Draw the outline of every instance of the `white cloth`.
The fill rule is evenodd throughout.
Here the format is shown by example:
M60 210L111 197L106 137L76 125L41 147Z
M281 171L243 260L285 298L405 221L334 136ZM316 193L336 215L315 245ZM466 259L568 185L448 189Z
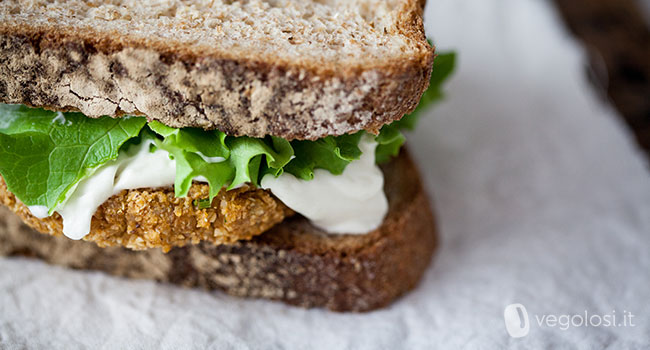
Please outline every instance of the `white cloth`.
M647 163L611 107L602 103L585 77L585 59L580 47L569 37L549 2L530 0L431 0L427 9L427 29L442 50L453 49L459 53L458 70L446 90L448 98L425 118L409 140L435 204L443 243L419 287L388 308L367 314L337 314L322 310L305 310L267 301L237 299L220 293L209 293L146 282L111 278L100 273L76 272L25 259L0 259L0 348L69 348L136 349L223 348L227 349L286 348L356 349L451 348L649 348L650 344L650 178ZM567 330L537 324L533 315L584 314L633 313L635 327L572 327ZM522 338L512 338L506 333L503 316L505 305L523 303L530 317L530 333Z

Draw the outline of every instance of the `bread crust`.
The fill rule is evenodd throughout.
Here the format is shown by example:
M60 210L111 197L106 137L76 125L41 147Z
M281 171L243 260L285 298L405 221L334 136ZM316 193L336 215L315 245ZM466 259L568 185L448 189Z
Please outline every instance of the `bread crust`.
M173 249L165 255L158 248L138 252L121 248L99 248L95 244L35 233L4 208L0 208L0 255L37 257L52 263L80 269L102 270L117 276L152 279L184 286L223 290L235 296L275 299L303 307L323 307L338 311L367 311L385 306L417 284L430 261L437 242L435 223L417 171L404 149L401 155L383 168L386 180L385 188L390 207L388 215L380 228L365 235L329 235L317 229L301 216L291 217L260 236L233 244L216 246L206 242Z
M355 65L317 64L306 59L289 62L277 57L249 57L205 47L152 38L133 37L100 31L93 28L60 26L56 24L36 26L26 23L0 23L0 101L64 111L80 111L90 117L132 115L141 115L173 127L196 127L221 130L230 135L260 137L271 135L289 139L316 139L331 135L339 135L365 129L375 134L385 124L398 119L415 108L428 85L435 51L426 41L422 21L424 1L406 0L401 4L397 31L409 39L416 48L413 55L389 58L373 64Z

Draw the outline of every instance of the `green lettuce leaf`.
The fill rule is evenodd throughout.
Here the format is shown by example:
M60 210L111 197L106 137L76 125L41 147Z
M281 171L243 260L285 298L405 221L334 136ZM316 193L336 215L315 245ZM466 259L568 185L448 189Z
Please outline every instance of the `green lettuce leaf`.
M66 199L70 191L78 182L92 174L97 167L117 158L121 146L131 138L137 137L146 122L144 118L125 118L115 119L106 117L97 119L91 119L79 113L60 113L30 108L20 105L0 105L0 170L9 190L13 193L24 203L29 206L36 205L45 206L52 211L55 207Z
M278 138L259 139L247 137L228 137L220 131L205 131L200 129L190 128L177 129L168 127L158 122L150 122L148 127L161 137L156 142L157 147L166 150L176 162L175 194L178 198L186 196L194 178L200 175L206 179L210 187L210 200L212 200L224 186L229 185L229 189L233 188L247 182L258 184L260 171L262 167L268 172L278 176L294 154L288 141ZM262 159L266 160L263 165Z
M207 180L210 187L210 199L214 198L222 187L232 179L234 171L227 163L221 162L217 163L208 161L208 158L220 158L227 159L230 155L230 151L225 142L226 134L217 130L209 131L193 128L178 129L169 127L156 121L148 123L149 128L163 138L156 143L157 147L169 152L171 157L176 161L176 174L174 188L176 197L185 197L189 190L195 177L202 176Z
M178 129L169 127L157 121L151 121L148 125L154 132L164 137L165 141L180 147L189 152L200 153L207 157L221 157L225 159L229 157L229 150L225 143L226 134L217 130L208 131L196 128L186 128Z
M399 127L396 123L392 123L382 128L380 134L374 139L378 144L375 153L375 158L377 163L380 164L387 162L393 157L398 155L400 149L406 139Z
M289 162L285 168L286 171L303 180L309 180L313 179L313 171L317 168L325 169L336 175L341 174L347 165L352 161L360 158L361 154L358 144L364 132L358 132L354 134L335 137L327 137L314 141L302 141L298 140L290 142L295 152L295 158Z
M442 87L444 82L448 79L455 67L456 59L456 55L453 51L449 53L440 53L435 59L428 89L424 93L416 109L411 113L406 115L401 119L382 127L380 133L376 138L378 145L376 151L376 160L379 164L386 162L398 154L401 147L406 139L401 132L402 129L413 130L415 127L419 118L425 110L444 98Z
M260 178L261 168L264 169L263 173L273 173L276 177L282 173L283 169L295 154L289 142L283 139L274 137L262 139L258 139L247 137L228 137L228 143L231 148L232 155L229 159L229 163L235 168L235 177L228 189L236 187L246 182L250 182L258 185ZM262 164L262 159L266 160Z

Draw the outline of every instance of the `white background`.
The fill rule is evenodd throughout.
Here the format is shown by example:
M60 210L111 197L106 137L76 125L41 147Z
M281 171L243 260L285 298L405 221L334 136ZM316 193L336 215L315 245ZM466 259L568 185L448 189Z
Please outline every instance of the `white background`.
M647 163L611 107L604 104L586 81L583 51L570 39L549 2L528 0L430 0L425 25L441 51L451 49L459 52L459 68L447 88L447 99L426 117L409 140L435 204L443 242L420 287L387 309L367 314L336 314L321 310L302 310L277 303L236 299L222 294L188 290L147 282L116 279L97 273L74 272L23 259L0 259L0 341L3 348L165 348L361 348L384 349L415 348L617 348L649 348L650 344L650 178ZM633 312L636 327L579 327L566 330L536 325L535 315L583 314L586 309L591 314ZM518 339L510 338L504 329L503 310L510 303L523 303L531 318L530 335Z

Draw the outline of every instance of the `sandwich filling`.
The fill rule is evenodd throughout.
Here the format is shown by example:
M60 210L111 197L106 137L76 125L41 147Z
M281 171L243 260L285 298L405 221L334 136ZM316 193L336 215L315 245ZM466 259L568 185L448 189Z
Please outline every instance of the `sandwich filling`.
M374 153L378 142L366 134L359 142L359 148L363 152L359 159L351 162L339 176L322 169L315 169L313 179L308 181L301 179L290 173L284 173L278 176L267 174L261 179L261 187L269 190L287 206L311 220L314 225L330 233L360 234L369 232L380 225L388 209L388 203L383 191L383 174L376 164ZM174 185L176 177L176 162L170 153L160 148L155 147L155 141L148 139L121 152L117 159L109 162L97 169L94 174L79 182L68 199L56 209L63 221L63 233L70 239L82 239L89 233L93 216L98 207L112 196L129 189L166 187ZM50 215L47 206L28 206L32 214L38 218L44 218ZM202 157L208 163L225 163L224 157ZM209 182L204 176L198 175L192 181Z
M128 189L163 187L173 185L176 197L186 197L194 180L209 184L209 195L195 203L198 210L208 208L220 191L233 189L246 184L270 190L285 205L309 219L315 225L331 233L357 234L372 231L380 225L389 207L383 191L383 176L377 165L397 155L405 139L401 130L413 128L419 111L442 97L441 84L453 69L454 55L438 55L435 61L430 84L415 112L394 123L384 126L377 136L364 131L342 136L329 136L315 141L301 140L291 141L271 136L257 138L228 136L220 131L189 128L172 128L155 121L149 122L143 117L103 118L91 119L79 113L53 112L21 105L0 105L0 173L10 191L29 208L35 217L47 217L56 212L63 218L63 234L74 239L81 239L89 233L93 215L99 206L112 196Z

